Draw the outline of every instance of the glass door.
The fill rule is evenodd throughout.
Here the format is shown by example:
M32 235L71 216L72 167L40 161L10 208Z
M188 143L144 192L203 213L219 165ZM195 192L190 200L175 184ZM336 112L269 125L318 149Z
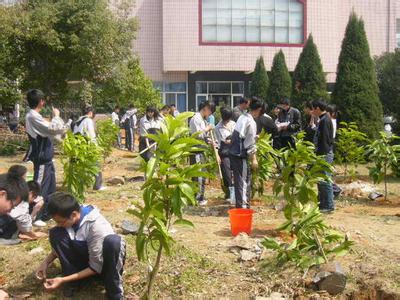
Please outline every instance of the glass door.
M238 105L241 98L243 98L243 94L234 94L233 96L232 94L233 103L233 107L237 106Z
M216 106L225 107L231 107L232 103L231 99L231 95L222 94L218 95L219 94L212 94L214 95L210 95L210 101L214 103Z

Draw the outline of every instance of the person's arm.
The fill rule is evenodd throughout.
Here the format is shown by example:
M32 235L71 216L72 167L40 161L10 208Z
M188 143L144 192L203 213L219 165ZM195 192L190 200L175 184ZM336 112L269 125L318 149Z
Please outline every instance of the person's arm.
M24 202L22 202L17 206L9 213L10 217L14 219L17 225L19 231L23 233L27 233L32 231L32 219L30 214L29 213L28 203Z
M53 249L52 252L48 254L48 255L42 262L39 266L35 273L37 279L42 280L46 279L47 275L47 270L48 268L53 262L57 257L56 253Z
M85 269L79 272L72 274L68 276L61 277L57 277L50 279L46 279L44 283L44 286L47 291L52 291L57 289L62 286L61 285L69 282L81 280L86 278L98 274L90 268L85 268Z
M87 118L84 120L85 124L85 130L89 138L90 138L92 142L97 143L95 130L94 125L93 119Z
M45 137L53 137L59 134L63 134L69 127L69 125L64 123L63 120L59 117L60 113L58 109L53 109L53 112L54 116L51 121L52 122L49 122L45 120L40 116L31 116L30 121L32 126L39 135Z
M32 210L31 217L32 220L35 220L38 213L41 209L42 208L44 203L43 199L41 200L36 203L35 204Z
M301 128L301 119L300 112L297 110L296 109L293 113L293 117L292 121L288 126L288 130L289 130L294 133L299 131Z

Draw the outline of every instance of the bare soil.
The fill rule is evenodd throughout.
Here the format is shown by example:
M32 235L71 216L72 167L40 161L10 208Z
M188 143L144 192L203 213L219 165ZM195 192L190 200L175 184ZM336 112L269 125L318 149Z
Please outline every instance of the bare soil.
M334 297L305 288L303 273L289 265L280 268L269 262L274 262L274 253L267 253L264 261L256 262L239 262L237 256L229 251L226 245L232 240L227 212L230 208L224 201L218 180L212 180L206 190L209 201L208 207L188 209L187 216L195 225L194 229L179 227L174 228L176 243L172 256L163 258L156 290L157 299L253 299L258 296L268 296L272 292L280 292L289 298L306 299L400 299L400 180L391 178L389 185L390 194L389 201L372 201L364 198L358 199L344 198L336 202L337 209L334 214L326 216L327 222L337 229L348 234L356 242L351 252L346 256L337 259L345 269L348 279L346 290L342 295ZM26 242L16 246L0 246L0 288L5 289L19 299L62 299L62 292L48 293L44 292L41 284L32 275L36 267L50 249L47 239L38 241ZM104 192L89 191L86 202L98 206L119 233L121 222L125 219L136 220L126 212L132 201L141 200L141 181L118 186L111 186ZM254 201L253 206L256 212L254 216L252 237L261 239L265 236L275 236L279 234L274 230L283 220L282 212L275 210L274 206L282 200L272 197L271 184L266 184L265 196ZM146 282L145 265L138 262L134 252L135 238L131 235L126 237L128 244L128 254L125 268L124 283L128 299L136 299L142 292ZM123 176L129 178L142 175L137 169L140 160L135 159L136 154L125 151L115 150L111 158L105 162L103 175L106 180L113 176ZM104 291L101 286L95 282L90 281L74 299L104 299ZM13 164L20 163L23 154L13 157L0 157L0 172L4 172ZM59 186L62 182L62 168L58 157L55 161ZM359 171L361 180L369 181L365 166L360 166ZM61 272L57 264L51 268L49 276L55 276ZM40 246L44 250L36 255L28 252ZM27 163L28 170L32 173L32 166ZM316 271L310 270L308 278ZM382 185L377 187L382 190Z

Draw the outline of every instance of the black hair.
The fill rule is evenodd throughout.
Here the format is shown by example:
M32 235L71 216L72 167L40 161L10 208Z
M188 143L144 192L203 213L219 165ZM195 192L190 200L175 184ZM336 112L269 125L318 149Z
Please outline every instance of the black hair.
M255 97L252 97L252 100L251 100L249 108L251 112L252 111L257 110L257 109L262 108L263 111L264 107L264 102L259 99Z
M146 119L147 117L147 113L153 112L154 113L153 117L156 121L159 117L159 113L156 107L152 106L148 106L150 107L147 107L146 112Z
M269 107L267 103L265 101L263 104L263 111L264 113L267 112Z
M168 111L171 109L171 106L169 105L164 105L161 109L161 111L169 110Z
M222 121L227 121L232 119L233 114L231 109L227 107L221 107L220 110Z
M311 101L307 101L305 104L305 108L312 110L313 109L312 102Z
M175 107L176 109L176 105L175 104L171 104L170 107Z
M120 109L120 106L118 105L117 104L114 108L114 110Z
M133 109L134 108L134 104L132 102L129 106L129 109Z
M214 102L210 102L210 109L213 115L213 112L214 114L216 110L216 106Z
M280 100L280 104L283 105L289 105L290 107L291 101L289 98L285 97L284 97Z
M30 192L31 192L36 196L40 196L41 194L41 185L37 182L33 180L29 181L27 183L29 191Z
M8 171L8 174L14 175L16 177L23 178L23 177L27 172L27 168L25 166L19 165L14 165L10 167Z
M211 111L211 105L209 101L205 101L201 103L200 103L198 107L198 111L200 111L205 108L207 107L210 108Z
M241 97L239 101L239 105L240 104L248 103L249 101L249 99L247 98Z
M33 109L37 108L41 99L44 99L44 94L41 90L37 89L32 89L27 92L27 101L30 108Z
M5 174L1 174L0 177L0 190L2 190L6 191L7 195L7 200L12 201L13 201L20 197L22 201L26 201L28 200L29 192L28 187L26 182L22 177L17 174L11 173L7 173Z
M51 216L55 216L55 215L59 216L63 218L69 218L74 211L79 212L80 210L80 206L78 202L76 200L71 194L63 192L58 192L51 194L49 197L48 207L48 211Z
M85 106L82 111L83 115L85 115L89 113L89 112L93 112L94 114L94 108L92 106L88 105L89 106Z
M336 114L338 113L337 106L334 104L329 104L328 106L327 104L326 111L332 114L338 115Z
M320 98L321 99L317 99L312 101L312 105L313 109L318 108L322 111L326 111L327 107L327 105L324 99Z

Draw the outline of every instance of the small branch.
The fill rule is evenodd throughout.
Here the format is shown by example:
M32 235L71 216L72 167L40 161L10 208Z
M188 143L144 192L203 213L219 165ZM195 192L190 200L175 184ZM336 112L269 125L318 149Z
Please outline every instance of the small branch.
M149 277L149 281L147 290L146 297L147 300L151 300L152 298L152 291L156 275L158 272L162 254L163 247L164 246L160 245L158 252L156 261L152 271L150 272Z
M320 252L323 256L326 264L328 261L328 260L326 256L325 252L322 246L322 244L318 237L318 236L314 230L314 233L313 234L316 241Z

